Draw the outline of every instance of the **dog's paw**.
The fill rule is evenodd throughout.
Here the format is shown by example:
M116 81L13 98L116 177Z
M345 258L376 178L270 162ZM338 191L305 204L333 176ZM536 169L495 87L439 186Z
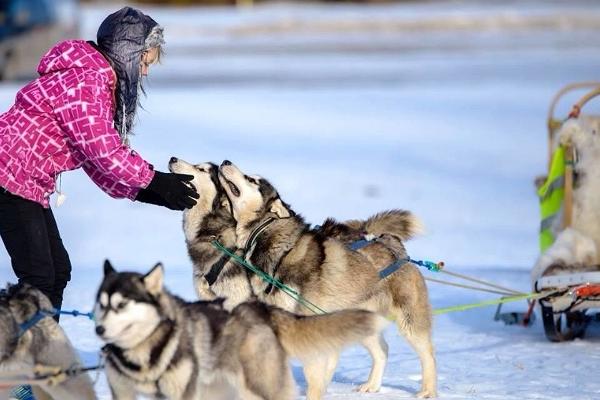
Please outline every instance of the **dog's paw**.
M372 393L379 392L380 388L381 385L379 384L367 382L366 383L359 385L355 390L356 392L365 393Z
M423 390L417 393L416 397L419 398L436 398L437 396L437 394L435 390L431 390L423 389Z

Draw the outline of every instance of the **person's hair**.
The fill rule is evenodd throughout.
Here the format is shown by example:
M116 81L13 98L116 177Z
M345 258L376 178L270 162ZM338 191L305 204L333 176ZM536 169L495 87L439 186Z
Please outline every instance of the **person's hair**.
M124 142L127 142L127 137L132 131L139 102L139 93L145 94L140 73L140 63L143 52L153 48L158 48L159 60L162 56L164 41L162 27L150 17L138 10L130 7L125 7L106 17L99 27L97 35L97 47L109 61L117 76L115 113L114 118L115 126Z

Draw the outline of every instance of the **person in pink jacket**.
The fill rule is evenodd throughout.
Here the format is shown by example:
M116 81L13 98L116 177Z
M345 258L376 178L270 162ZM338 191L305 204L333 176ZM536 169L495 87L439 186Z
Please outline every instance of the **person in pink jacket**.
M152 166L130 147L127 139L132 130L142 84L142 78L147 75L149 66L158 61L164 44L163 30L152 18L133 8L125 7L107 17L98 29L97 43L78 40L69 40L57 44L43 56L38 67L39 77L28 84L17 93L14 105L0 117L0 234L11 259L13 269L20 282L27 282L44 292L56 308L60 308L65 287L70 279L71 265L50 207L49 198L54 191L59 173L81 167L102 190L114 198L126 198L179 210L192 207L199 196L189 182L192 176L155 171Z

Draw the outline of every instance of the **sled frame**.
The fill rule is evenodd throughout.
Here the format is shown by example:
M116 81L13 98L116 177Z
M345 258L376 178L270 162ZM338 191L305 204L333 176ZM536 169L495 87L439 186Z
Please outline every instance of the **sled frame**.
M587 81L568 84L559 90L553 98L550 105L547 119L548 139L548 170L551 164L557 133L568 118L578 116L582 108L592 99L600 94L600 81ZM540 299L539 303L541 308L545 334L548 339L553 342L570 341L583 336L591 318L586 313L587 309L567 309L567 311L555 311L551 299ZM576 150L568 145L565 149L565 165L563 211L561 231L571 226L573 221L573 208L574 160L576 160ZM564 95L575 90L583 90L587 90L586 94L582 97L572 106L569 116L564 119L556 119L555 114L556 106Z

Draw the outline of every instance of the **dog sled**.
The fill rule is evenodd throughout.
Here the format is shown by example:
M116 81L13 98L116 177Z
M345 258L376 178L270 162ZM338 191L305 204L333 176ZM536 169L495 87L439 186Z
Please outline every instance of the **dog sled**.
M558 92L550 105L548 117L548 174L545 180L536 180L541 206L540 246L542 256L555 242L558 236L573 225L574 205L574 188L577 184L577 173L578 151L575 145L567 143L558 143L558 134L566 123L579 124L581 110L589 101L600 94L600 82L582 82L567 85ZM533 289L539 293L549 293L549 295L538 299L546 337L553 342L567 341L583 337L588 325L593 318L591 314L593 309L600 307L600 268L596 265L586 265L576 264L550 272L546 270L537 277L532 276ZM568 117L563 120L554 117L555 109L561 98L566 94L576 90L587 90L586 94L573 106ZM584 134L595 135L600 133L588 129ZM600 219L595 223L600 224Z

